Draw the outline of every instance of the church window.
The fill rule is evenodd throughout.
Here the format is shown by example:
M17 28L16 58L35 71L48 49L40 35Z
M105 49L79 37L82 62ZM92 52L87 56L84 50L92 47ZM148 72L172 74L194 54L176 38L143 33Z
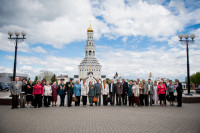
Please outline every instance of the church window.
M93 52L89 51L89 55L91 55L91 53Z

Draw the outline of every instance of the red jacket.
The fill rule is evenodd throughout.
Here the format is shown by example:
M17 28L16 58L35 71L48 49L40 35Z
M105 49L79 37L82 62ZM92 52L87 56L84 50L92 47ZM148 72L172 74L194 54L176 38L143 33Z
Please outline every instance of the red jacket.
M158 85L157 89L157 93L160 94L165 94L166 88L165 84L161 84L163 85Z
M41 84L39 85L35 84L33 88L33 94L32 92L33 95L38 94L43 94L43 85Z

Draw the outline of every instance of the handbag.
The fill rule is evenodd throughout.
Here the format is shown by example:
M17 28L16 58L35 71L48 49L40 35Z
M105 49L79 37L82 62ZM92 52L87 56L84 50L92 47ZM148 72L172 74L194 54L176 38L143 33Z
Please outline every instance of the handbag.
M98 98L94 97L93 100L93 102L97 102L98 100Z
M72 101L77 102L78 100L73 93L72 97Z

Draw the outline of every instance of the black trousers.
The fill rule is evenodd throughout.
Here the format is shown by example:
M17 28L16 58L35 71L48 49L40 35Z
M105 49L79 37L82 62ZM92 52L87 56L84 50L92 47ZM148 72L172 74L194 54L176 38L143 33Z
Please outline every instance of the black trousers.
M127 105L127 94L122 94L122 101L123 105Z
M108 102L108 95L103 95L103 105L106 106L107 106Z
M17 108L18 106L18 99L19 95L12 95L12 108Z
M41 94L35 94L34 97L35 95L34 100L34 106L36 109L37 106L40 107L42 106L42 99Z
M116 101L117 105L121 105L121 96L122 98L121 94L117 94L116 97Z
M178 106L181 107L182 107L182 94L178 94L177 97Z
M51 96L44 96L44 105L47 107L49 107L51 99Z
M67 96L68 100L68 107L72 106L72 94L68 94Z
M110 104L113 105L115 104L115 94L110 93L110 96L111 100Z
M140 102L140 106L144 106L144 95L142 94L140 94L139 98Z
M128 98L129 102L129 106L132 106L133 105L132 100L132 96L129 96Z
M149 95L147 94L144 95L145 101L145 106L149 106Z
M82 96L83 101L83 105L86 105L87 103L87 96Z
M78 101L76 103L75 101L75 106L80 106L80 96L76 96L76 97Z
M65 95L60 95L60 106L64 106L65 100Z

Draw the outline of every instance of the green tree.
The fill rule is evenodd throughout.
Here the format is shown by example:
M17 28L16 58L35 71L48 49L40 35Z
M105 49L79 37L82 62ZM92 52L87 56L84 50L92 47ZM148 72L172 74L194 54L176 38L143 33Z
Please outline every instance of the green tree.
M30 80L30 76L27 80L27 82L28 84Z
M197 85L198 84L200 84L200 72L199 72L192 74L190 77L191 82Z
M109 84L110 84L110 79L108 78L106 78L106 83Z
M55 83L54 82L58 83L57 80L56 75L54 74L51 79L51 84Z
M35 78L33 84L37 84L36 83L38 79L38 76L35 76Z

